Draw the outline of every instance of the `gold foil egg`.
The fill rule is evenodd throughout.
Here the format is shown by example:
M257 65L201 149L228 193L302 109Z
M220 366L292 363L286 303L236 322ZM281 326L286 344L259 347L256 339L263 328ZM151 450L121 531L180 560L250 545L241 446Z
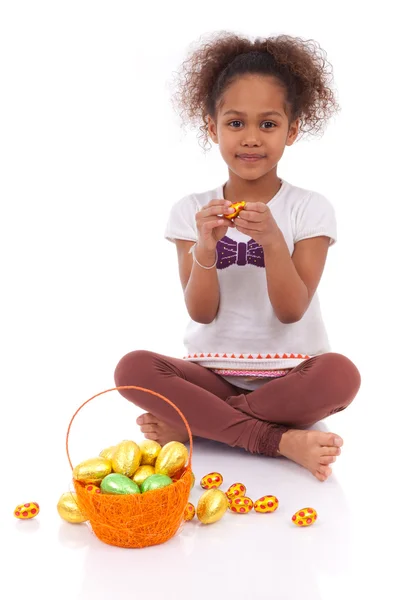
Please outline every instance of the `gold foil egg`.
M39 505L35 502L29 502L31 503L26 503L22 505L18 505L14 511L14 516L18 518L23 520L30 519L36 517L40 510Z
M268 513L275 512L279 506L279 502L276 497L271 495L267 495L260 498L254 504L254 511L261 513Z
M85 522L87 519L82 513L79 508L77 502L77 494L74 492L69 492L62 494L57 505L57 509L59 514L61 518L70 523L76 523L74 524Z
M246 492L246 487L241 483L233 483L228 489L226 493L227 497L230 499L240 496L245 496Z
M156 460L155 467L155 472L158 474L163 474L172 477L181 469L184 467L188 459L188 452L183 443L172 441L163 446Z
M228 500L225 493L218 489L210 489L202 494L198 502L196 513L199 520L204 524L211 524L221 519L224 515L228 507Z
M89 493L94 494L100 494L101 492L101 488L93 484L88 484L84 486L86 487L85 488Z
M235 212L230 214L224 215L226 218L231 219L232 219L238 216L239 212L245 207L246 203L245 201L240 201L242 202L237 202L232 204L230 208L233 208Z
M141 451L138 445L133 441L125 440L116 446L113 454L112 463L112 468L114 472L124 475L131 478L140 465L141 457Z
M146 478L154 474L155 474L155 470L153 466L147 465L142 465L137 469L132 478L132 480L140 486L144 481Z
M112 466L110 461L101 457L96 457L82 462L73 469L73 477L74 479L84 483L92 483L96 484L100 483L102 479L112 471Z
M113 454L116 447L117 446L111 446L104 449L100 452L99 456L107 459L111 461L112 459Z
M194 517L196 513L195 508L193 504L189 502L186 507L184 513L184 521L191 521Z
M201 487L206 490L220 487L223 482L223 478L221 474L216 472L211 472L203 477L200 482Z
M142 454L141 457L141 465L147 465L154 466L157 458L161 450L161 445L157 442L153 440L147 440L147 439L138 444Z
M239 514L245 514L251 511L253 507L253 501L249 498L245 496L240 496L229 500L229 507L230 511Z
M293 515L292 520L297 526L304 527L312 525L316 521L317 517L317 514L314 508L307 507L302 509L298 511Z

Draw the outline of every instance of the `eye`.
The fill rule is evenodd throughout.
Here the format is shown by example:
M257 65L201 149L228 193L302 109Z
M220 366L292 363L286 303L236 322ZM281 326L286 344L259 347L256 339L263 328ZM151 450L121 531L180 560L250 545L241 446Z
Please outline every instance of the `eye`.
M241 121L237 120L230 122L229 125L234 125L232 124L237 123L241 124ZM236 128L238 127L233 127Z
M269 124L273 126L273 127L277 127L276 126L273 122L266 121L265 123L264 121L262 125L267 124ZM270 128L269 126L268 129Z

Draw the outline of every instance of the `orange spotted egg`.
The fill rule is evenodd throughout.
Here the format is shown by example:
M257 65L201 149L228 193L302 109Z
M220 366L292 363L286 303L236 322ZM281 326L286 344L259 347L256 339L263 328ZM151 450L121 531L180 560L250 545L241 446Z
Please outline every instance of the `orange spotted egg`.
M317 517L317 514L314 508L307 507L302 509L298 511L293 515L292 520L297 526L304 527L312 525L316 521Z
M240 496L244 496L246 493L246 487L241 483L233 483L228 489L226 493L227 497L230 499Z
M216 472L211 472L203 477L200 482L200 484L202 488L207 490L217 488L219 488L223 482L223 478L221 474Z
M254 511L261 513L270 513L276 511L278 507L279 503L278 499L274 496L268 495L261 498L254 503Z
M40 510L38 505L35 501L30 503L26 503L22 505L18 505L14 511L14 516L20 519L30 519L36 517Z
M89 484L85 486L85 488L89 493L94 494L99 494L101 493L101 489L97 486L93 484Z
M253 506L253 501L249 498L245 496L241 496L229 500L229 507L230 511L236 513L240 514L244 514L248 513L252 510Z
M189 502L186 506L184 513L184 521L190 521L194 518L195 514L195 508L193 504Z

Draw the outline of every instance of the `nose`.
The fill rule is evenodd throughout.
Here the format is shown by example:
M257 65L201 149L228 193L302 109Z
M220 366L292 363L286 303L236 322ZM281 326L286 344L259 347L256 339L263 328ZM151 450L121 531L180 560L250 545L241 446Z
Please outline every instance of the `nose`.
M260 134L258 127L256 128L249 128L245 131L245 135L243 136L242 143L241 145L245 147L258 147L261 145Z

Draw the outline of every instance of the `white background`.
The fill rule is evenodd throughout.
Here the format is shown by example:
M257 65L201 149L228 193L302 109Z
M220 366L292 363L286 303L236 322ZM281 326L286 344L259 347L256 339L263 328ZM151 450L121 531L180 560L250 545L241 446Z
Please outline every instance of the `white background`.
M392 2L227 2L161 2L23 1L1 2L0 15L1 389L2 399L0 447L3 466L0 487L0 533L3 550L2 589L7 585L6 600L41 596L84 600L126 597L190 599L222 594L254 600L269 599L398 598L397 551L399 509L395 492L398 476L398 262L398 150L397 117L399 90L397 75L399 55ZM306 471L283 460L272 461L204 442L195 447L194 470L197 477L217 468L230 480L245 480L254 495L275 494L281 499L280 511L271 516L228 516L212 527L192 523L166 545L138 551L113 548L98 541L86 527L62 523L55 509L60 494L69 489L71 475L65 452L65 433L72 414L84 400L113 385L114 366L126 352L142 348L180 357L183 353L182 337L187 318L177 272L175 248L162 237L171 204L188 193L210 189L226 181L227 171L216 147L205 157L193 131L184 132L170 103L172 74L201 35L220 30L265 37L282 33L318 40L333 66L341 113L331 121L323 138L300 142L286 150L277 174L292 183L325 194L336 207L339 241L330 251L319 293L333 350L348 355L362 371L362 388L352 407L319 426L339 433L346 440L342 455L334 467L334 476L325 484L317 483ZM142 439L135 422L138 411L114 392L95 400L78 415L71 436L71 457L75 464L123 438ZM297 529L289 522L294 511L314 504L321 518L310 530ZM16 504L37 500L42 508L38 519L20 523L12 516ZM192 496L197 500L201 490L197 485Z

